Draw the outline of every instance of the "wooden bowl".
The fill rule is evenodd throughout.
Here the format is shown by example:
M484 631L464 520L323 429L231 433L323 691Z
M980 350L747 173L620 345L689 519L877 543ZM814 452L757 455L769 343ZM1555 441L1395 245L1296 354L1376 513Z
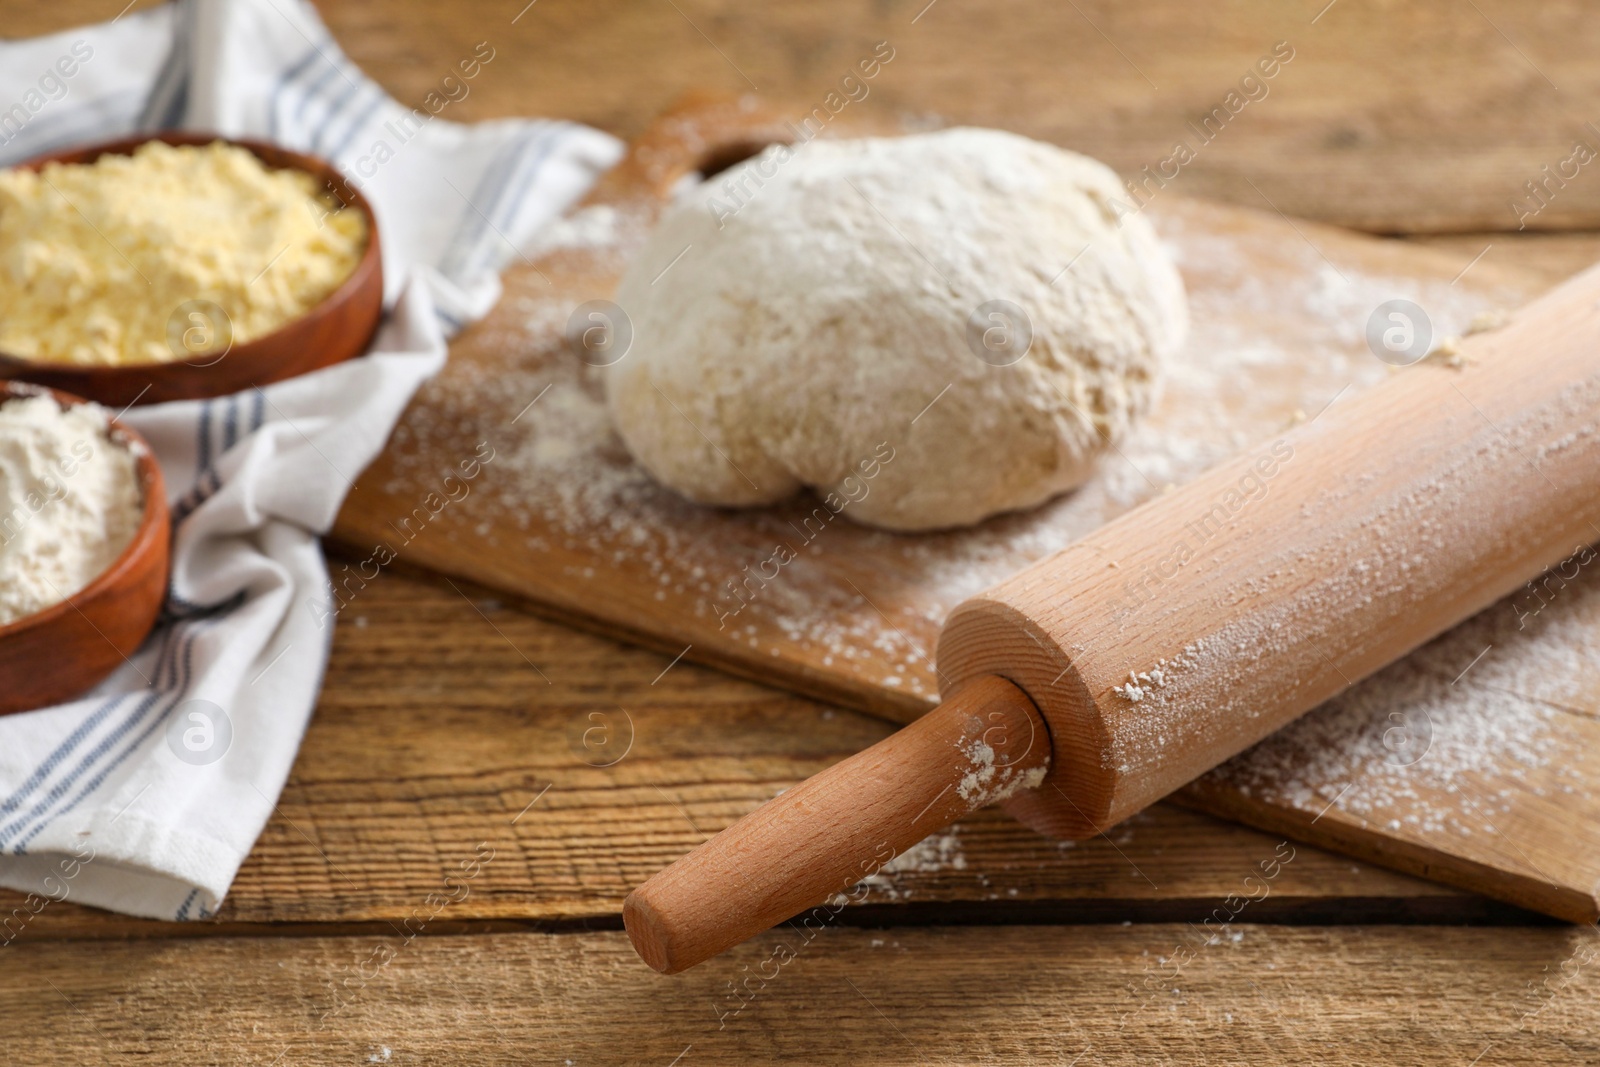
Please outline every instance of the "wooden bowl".
M105 154L127 154L153 139L173 145L205 145L219 140L248 149L272 169L295 169L311 173L344 205L361 211L367 219L368 243L352 274L310 311L264 336L236 344L223 353L207 352L191 359L110 366L78 366L31 360L0 352L0 379L22 380L58 389L114 407L225 395L303 374L362 354L375 332L382 312L383 286L380 243L374 214L367 200L328 161L264 142L223 138L206 134L175 131L116 140L36 157L19 166L37 171L50 162L89 163Z
M169 569L170 543L169 513L162 472L150 448L138 434L111 418L111 439L132 448L144 498L140 524L122 554L90 584L64 601L0 627L0 715L50 706L68 700L96 685L137 650L154 625L165 599ZM48 394L64 407L84 403L81 398L27 384L0 381L0 403L18 397Z

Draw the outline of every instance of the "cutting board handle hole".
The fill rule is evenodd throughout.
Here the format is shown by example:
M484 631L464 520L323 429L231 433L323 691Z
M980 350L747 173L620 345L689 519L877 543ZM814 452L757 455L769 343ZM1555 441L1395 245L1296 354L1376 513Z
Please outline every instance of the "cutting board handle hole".
M772 140L739 140L712 147L701 157L696 169L703 180L707 180L724 171L758 154L776 142Z

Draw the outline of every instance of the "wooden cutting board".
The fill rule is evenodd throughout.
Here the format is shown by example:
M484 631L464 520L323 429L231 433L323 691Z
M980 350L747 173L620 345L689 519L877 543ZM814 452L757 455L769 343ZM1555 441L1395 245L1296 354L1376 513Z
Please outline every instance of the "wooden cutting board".
M359 479L332 533L362 561L334 571L337 600L358 602L361 587L395 559L490 586L537 610L771 683L907 722L937 703L930 655L942 619L959 601L1223 458L1398 372L1373 356L1364 339L1370 314L1388 299L1409 299L1426 310L1439 341L1466 331L1477 316L1517 308L1537 287L1525 275L1272 214L1194 201L1164 189L1143 209L1176 258L1191 296L1192 335L1151 418L1106 458L1089 486L1037 509L957 532L903 536L818 518L814 499L738 513L694 506L657 487L629 457L607 422L600 377L567 340L579 305L605 300L676 186L790 136L790 128L748 101L690 103L663 116L551 237L545 253L506 272L504 297L491 315L457 339L447 368L421 391L383 454ZM1594 921L1600 865L1600 656L1600 564L1581 555L1538 589L1488 611L1184 789L1181 802L1571 920ZM783 547L796 557L777 569L769 563Z

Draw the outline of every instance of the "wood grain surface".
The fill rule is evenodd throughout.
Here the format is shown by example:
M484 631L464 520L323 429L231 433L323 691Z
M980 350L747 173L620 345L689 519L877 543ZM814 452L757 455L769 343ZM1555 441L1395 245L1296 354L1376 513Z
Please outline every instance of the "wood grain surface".
M1512 202L1570 158L1577 139L1599 151L1600 73L1591 59L1600 43L1600 21L1578 2L1526 6L1503 0L1409 5L1383 0L1242 0L1199 6L1173 0L1132 6L1101 0L1002 7L940 0L755 5L728 0L588 3L576 0L464 0L447 4L325 3L320 8L341 47L401 101L416 107L478 42L489 42L497 57L444 116L465 120L534 114L576 119L630 138L686 89L752 90L791 110L809 111L881 40L892 42L897 57L857 107L891 121L906 116L1008 128L1083 151L1130 175L1160 163L1226 96L1278 41L1289 43L1295 56L1179 174L1175 191L1380 232L1507 231L1520 225ZM1525 225L1540 230L1600 228L1600 173L1585 164ZM25 35L112 17L124 5L103 0L8 3L2 34Z
M471 586L385 574L340 621L324 694L283 799L215 922L152 924L64 903L45 908L0 953L0 987L17 1020L6 1057L16 1062L102 1062L124 1053L172 1063L533 1062L883 1061L1249 1063L1591 1063L1597 1058L1588 929L1369 924L1537 921L1480 898L1301 846L1263 899L1191 963L1185 938L1282 839L1161 804L1105 838L1063 850L991 811L958 824L965 867L899 873L895 890L843 916L890 929L833 929L723 1033L712 1004L743 969L660 979L637 962L621 931L582 933L573 928L613 925L626 889L771 794L885 735L886 723L760 687L657 654L535 620ZM319 4L340 46L402 101L415 106L478 41L491 41L499 57L449 115L464 120L531 114L578 118L628 138L688 87L748 88L734 63L781 107L810 109L876 40L894 39L898 63L859 108L886 121L1002 122L1110 160L1127 174L1153 162L1279 38L1295 42L1297 57L1171 190L1391 233L1424 233L1450 264L1524 268L1547 285L1600 258L1600 237L1587 233L1518 234L1509 198L1568 154L1595 111L1594 21L1583 5L1325 3L1016 5L1000 10L950 1L788 5L470 0L451 3ZM360 974L483 840L509 847L393 961L368 982ZM26 0L6 5L0 35L39 34L116 16L121 0ZM1587 166L1529 226L1600 229L1600 185ZM601 770L582 733L621 705L642 723L632 755ZM1102 923L1098 925L914 929L903 923ZM447 930L543 929L566 932L445 937ZM768 951L759 941L733 960L756 971ZM1163 958L1186 962L1159 997ZM506 833L510 819L548 784L552 790ZM24 904L5 892L0 914Z
M320 937L24 946L0 970L0 997L17 1018L51 1019L51 1026L17 1026L7 1039L7 1056L20 1064L129 1058L183 1064L397 1063L556 1064L946 1063L1356 1065L1392 1062L1447 1067L1593 1063L1600 1055L1595 934L1586 928L1521 931L1387 927L1362 931L1242 924L1206 935L1187 925L1089 926L875 930L823 928L806 941L787 927L708 966L668 980L641 967L621 932L541 935Z

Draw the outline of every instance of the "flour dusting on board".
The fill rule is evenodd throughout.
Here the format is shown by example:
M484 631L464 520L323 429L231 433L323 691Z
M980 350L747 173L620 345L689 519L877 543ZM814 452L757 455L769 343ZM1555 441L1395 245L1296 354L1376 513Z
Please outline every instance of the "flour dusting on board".
M1154 223L1185 276L1191 299L1192 341L1170 366L1163 399L1086 487L1037 509L952 533L906 536L860 527L811 498L772 508L735 512L693 506L657 486L629 457L609 424L598 377L563 342L569 315L583 301L609 298L611 280L642 240L650 221L643 211L589 207L546 237L556 264L543 278L509 279L502 305L463 340L473 351L427 385L393 437L386 490L399 510L481 440L494 445L496 457L474 490L470 511L483 552L536 560L573 605L635 618L647 608L698 621L711 635L704 644L752 665L772 658L818 665L874 692L899 692L908 708L931 704L939 691L932 660L938 629L957 603L1075 540L1118 514L1322 409L1346 387L1365 388L1395 372L1368 353L1360 335L1372 307L1396 295L1414 299L1432 314L1437 332L1461 332L1485 307L1518 302L1520 294L1460 286L1362 274L1348 264L1335 271L1309 246L1285 248L1275 234L1220 236L1208 231L1204 205L1176 204L1151 210ZM1289 264L1264 270L1262 257Z
M1550 804L1593 801L1594 783L1584 771L1560 760L1566 719L1595 716L1591 695L1600 689L1600 666L1595 637L1600 631L1600 576L1574 567L1576 578L1544 583L1536 601L1525 591L1494 606L1392 666L1332 700L1207 776L1267 802L1318 814L1334 804L1341 812L1422 838L1439 834L1496 837L1501 819L1525 791ZM1482 783L1489 778L1502 783L1491 788Z

